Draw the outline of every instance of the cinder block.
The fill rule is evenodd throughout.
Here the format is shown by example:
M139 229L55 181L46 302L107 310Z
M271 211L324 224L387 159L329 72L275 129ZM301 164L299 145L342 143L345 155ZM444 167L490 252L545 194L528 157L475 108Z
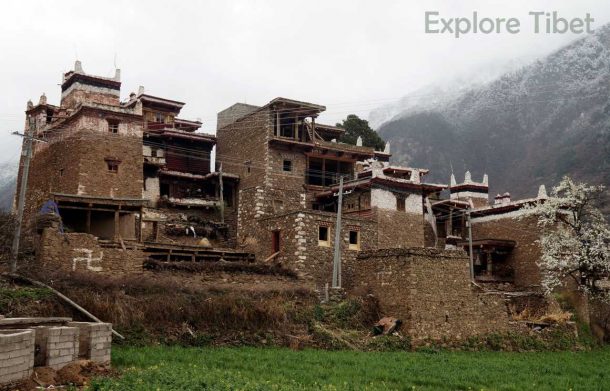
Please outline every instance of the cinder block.
M24 379L28 377L32 370L34 359L34 349L35 331L31 329L19 329L17 330L0 330L0 383L7 383Z
M108 323L76 322L71 322L67 325L73 327L78 327L80 332L78 355L96 362L109 362L110 360L111 337L112 325Z

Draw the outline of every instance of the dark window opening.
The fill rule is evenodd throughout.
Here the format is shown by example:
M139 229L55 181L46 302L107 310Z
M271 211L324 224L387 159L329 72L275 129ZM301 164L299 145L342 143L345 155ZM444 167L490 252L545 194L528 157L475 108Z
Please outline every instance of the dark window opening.
M397 197L397 210L400 211L405 211L405 198L403 197Z
M340 176L344 176L344 180L349 179L349 178L353 172L353 163L348 161L341 161L329 159L315 158L309 158L308 162L307 177L307 184L319 186L329 186L338 183Z
M283 160L283 171L288 172L292 172L292 161L290 160Z
M360 250L360 232L355 230L351 230L350 232L349 230L349 249L352 250Z
M62 169L59 170L59 176L62 177L63 177L64 171L63 167Z
M232 186L224 186L223 189L223 199L227 207L232 208L234 205L234 191Z
M290 113L280 114L279 121L280 121L279 128L279 137L294 138L295 134L295 124L296 124L294 115Z
M114 173L118 173L119 163L118 161L107 161L107 168L109 172Z
M53 115L53 111L51 110L47 110L46 113L46 123L48 124L52 122Z
M108 120L108 129L110 133L112 133L117 134L119 129L119 122L115 120Z
M167 183L160 183L160 196L164 196L169 197L170 195L170 185Z
M326 226L319 226L318 233L318 244L321 246L326 246L326 247L330 246L329 232L329 228Z
M272 252L275 253L279 252L281 247L281 230L277 230L272 232Z

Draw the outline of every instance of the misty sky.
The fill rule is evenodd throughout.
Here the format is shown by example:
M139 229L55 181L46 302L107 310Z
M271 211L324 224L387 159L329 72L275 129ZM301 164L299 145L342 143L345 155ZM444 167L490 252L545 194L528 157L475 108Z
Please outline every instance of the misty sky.
M0 21L0 86L0 161L18 157L20 140L9 132L23 129L25 103L31 98L36 104L41 93L45 91L51 104L59 104L61 73L73 68L75 58L81 60L86 73L112 76L115 62L122 71L122 99L143 84L148 93L186 102L181 118L202 119L204 131L214 131L216 112L236 102L263 104L278 96L324 104L328 107L320 122L333 123L353 112L366 118L371 110L429 84L493 72L517 61L528 61L548 53L577 37L573 35L532 35L530 11L558 11L564 17L584 17L588 11L595 20L594 28L610 22L610 4L607 0L553 1L438 1L272 0L180 1L4 1ZM424 34L424 11L437 10L445 17L470 16L475 9L483 17L518 17L522 23L521 34L468 35L457 39L449 35Z

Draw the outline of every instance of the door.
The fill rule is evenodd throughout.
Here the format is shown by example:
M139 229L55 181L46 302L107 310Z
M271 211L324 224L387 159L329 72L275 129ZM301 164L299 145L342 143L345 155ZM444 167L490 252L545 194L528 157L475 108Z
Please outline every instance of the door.
M277 230L272 232L272 253L274 254L280 251L280 244L281 234L280 236L281 231L279 230Z

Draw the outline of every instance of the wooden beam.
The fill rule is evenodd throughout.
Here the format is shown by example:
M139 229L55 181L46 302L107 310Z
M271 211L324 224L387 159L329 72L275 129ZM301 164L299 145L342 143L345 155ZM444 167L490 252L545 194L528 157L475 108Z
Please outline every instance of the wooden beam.
M117 209L114 213L114 240L117 241L120 239L120 217L119 212Z
M86 213L86 233L90 234L91 232L91 209L88 209Z

